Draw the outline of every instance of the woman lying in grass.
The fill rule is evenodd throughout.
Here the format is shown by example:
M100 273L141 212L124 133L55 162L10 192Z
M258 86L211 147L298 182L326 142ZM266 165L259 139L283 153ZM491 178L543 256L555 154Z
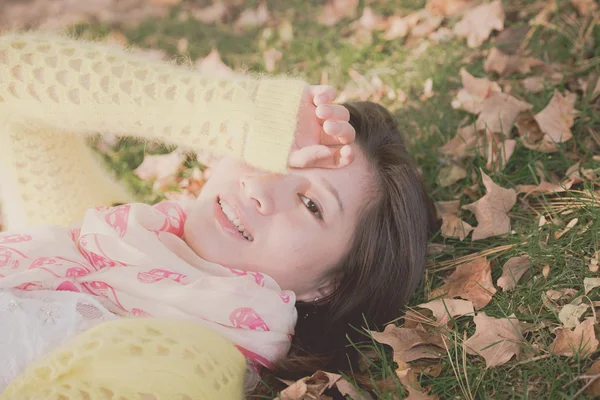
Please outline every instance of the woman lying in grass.
M108 45L39 34L11 34L0 36L0 179L4 217L8 231L0 234L0 351L6 361L0 365L0 399L138 398L143 399L240 398L260 366L293 376L321 369L347 369L358 360L347 348L347 339L361 338L353 327L381 325L396 315L419 284L425 264L427 235L432 219L431 204L390 113L380 106L369 102L334 105L335 92L331 87L309 86L299 79L246 78L224 80L206 77L181 66L151 61ZM153 206L137 203L107 175L85 145L85 134L127 134L213 155L212 175L196 201L164 201Z

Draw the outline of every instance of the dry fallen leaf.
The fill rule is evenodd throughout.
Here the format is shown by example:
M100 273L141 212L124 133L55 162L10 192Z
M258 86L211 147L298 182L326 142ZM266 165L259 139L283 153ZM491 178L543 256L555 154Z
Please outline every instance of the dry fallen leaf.
M483 307L489 303L496 290L492 283L490 263L483 257L479 257L471 261L457 266L455 271L451 275L444 279L444 284L440 287L431 291L429 298L435 298L439 297L451 299L457 297L472 301L474 308L479 309Z
M475 202L461 207L474 213L478 221L478 225L474 230L472 236L473 240L478 240L487 238L491 236L504 234L510 232L510 219L507 214L516 202L516 190L503 188L497 185L482 171L482 175L483 183L487 191L486 195Z
M592 15L594 11L598 10L598 4L596 0L571 0L571 1L577 9L580 14L580 15L585 16Z
M531 76L533 77L528 77L522 80L521 83L523 86L523 88L529 92L533 93L537 93L543 91L545 86L544 87L544 82L545 82L544 78L537 76Z
M479 114L482 110L483 101L493 93L502 91L500 87L496 82L493 82L486 78L477 78L473 76L465 69L461 68L460 73L463 86L459 91L451 104L454 109L461 109L474 114Z
M530 264L529 255L523 256L510 258L504 265L502 275L497 281L497 286L501 287L505 291L509 291L515 288L518 281L527 271Z
M522 57L518 55L509 55L505 54L495 47L490 52L484 64L484 70L488 72L492 71L497 73L502 76L510 75L516 73L523 73L521 74L529 73L533 67L541 66L544 65L543 61L532 57Z
M600 396L600 378L596 378L594 382L586 389L588 393L596 396ZM590 376L596 376L600 375L600 359L595 361L592 365L585 373L585 375Z
M395 371L397 376L401 383L408 392L409 394L405 400L438 400L438 395L429 395L425 392L423 390L412 367L405 363L399 362L397 370Z
M467 38L467 45L471 48L479 47L484 41L488 39L493 30L502 31L504 28L504 20L505 16L501 1L497 0L490 3L483 4L468 11L462 20L455 25L454 30L457 36Z
M386 40L393 40L399 38L405 37L408 33L410 28L406 20L402 16L398 15L394 15L388 18L388 27L383 37Z
M268 9L266 1L262 1L256 9L245 9L240 15L238 19L234 25L238 28L250 28L254 27L261 26L268 22L271 17Z
M451 16L469 7L473 0L428 0L425 7L429 12L435 15Z
M586 277L588 278L584 278L584 294L586 295L590 292L595 288L600 286L600 278L596 278Z
M481 130L486 129L493 133L501 133L507 136L512 126L521 112L532 109L531 105L505 93L500 93L494 92L482 102L481 111L476 122L476 129Z
M155 179L158 181L163 181L166 179L170 179L176 175L186 158L185 154L180 150L176 150L168 154L160 155L150 155L146 154L142 163L133 171L135 175L144 180L150 180Z
M447 143L439 148L440 154L449 155L462 159L468 156L470 151L477 145L478 137L475 127L472 125L468 125L458 129L457 134Z
M217 49L213 49L206 57L197 60L195 64L196 69L203 75L210 76L208 77L223 78L235 77L239 75L235 72L224 63L222 62L220 54Z
M433 312L433 315L436 319L436 326L446 325L453 317L465 315L474 313L473 303L469 301L457 299L437 299L427 303L419 304L417 307L429 309Z
M343 396L348 395L351 400L371 400L371 396L367 394L363 395L339 374L331 373L318 370L312 376L303 378L295 382L279 379L283 382L289 385L288 388L284 389L275 400L324 400L331 398L323 394L327 390L335 387Z
M457 238L462 241L474 228L469 224L465 222L460 218L453 214L444 214L442 217L442 221L441 232L442 236L448 238Z
M405 362L410 362L418 359L427 358L438 358L443 352L442 350L444 345L440 334L427 332L420 323L416 328L409 328L397 327L393 324L389 324L385 328L383 332L369 331L374 340L380 343L388 345L392 347L394 353L393 358Z
M437 202L435 203L438 219L442 219L442 223L441 232L442 236L449 238L458 238L462 240L472 231L473 227L459 218L458 215L460 208L460 201L456 200L457 201Z
M595 318L593 317L588 317L581 323L580 323L572 330L565 328L559 328L555 331L556 337L552 344L550 346L550 352L555 355L572 356L577 353L583 358L587 357L598 349L598 345L599 343L595 336L594 330Z
M423 37L428 35L434 32L441 24L443 20L442 16L429 15L423 20L413 27L410 32L411 36L416 37Z
M497 172L507 164L516 148L517 140L509 139L504 139L503 134L493 133L489 131L485 131L485 135L481 138L485 138L484 146L479 147L481 154L487 158L486 169Z
M191 12L193 18L198 20L207 24L219 22L227 15L228 11L228 7L226 3L222 1L217 1L210 6L199 9L193 8Z
M532 113L528 111L520 114L515 123L515 125L522 140L522 142L527 148L545 153L549 153L558 151L558 147L557 144L544 140L545 135L541 130Z
M443 187L448 187L452 185L460 180L464 179L467 175L466 169L456 164L452 164L452 165L441 168L438 174L438 183Z
M271 48L263 53L263 56L266 69L269 72L273 72L275 69L277 64L282 58L283 54L279 51L273 48Z
M481 312L476 315L473 319L476 325L476 333L465 342L468 354L479 354L485 359L487 368L504 364L510 360L513 356L517 356L521 353L522 333L524 327L513 314L506 318L493 318Z
M577 305L573 304L567 304L563 306L558 315L559 319L565 328L575 328L579 324L579 320L582 315L586 312L590 305L581 303Z
M577 98L576 94L566 91L564 96L556 89L554 94L548 105L534 117L538 124L541 130L545 135L543 140L553 143L560 143L568 141L572 138L572 133L570 129L573 124L578 111L574 107Z
M345 18L353 18L356 16L359 0L329 0L318 17L318 22L327 26L333 26Z

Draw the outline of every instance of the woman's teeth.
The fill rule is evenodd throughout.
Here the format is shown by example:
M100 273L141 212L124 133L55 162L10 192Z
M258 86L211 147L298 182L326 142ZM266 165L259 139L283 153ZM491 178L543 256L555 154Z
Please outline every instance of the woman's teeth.
M224 214L226 215L230 222L232 222L247 240L254 241L252 237L245 229L236 215L233 209L226 203L220 200L219 199L219 203Z

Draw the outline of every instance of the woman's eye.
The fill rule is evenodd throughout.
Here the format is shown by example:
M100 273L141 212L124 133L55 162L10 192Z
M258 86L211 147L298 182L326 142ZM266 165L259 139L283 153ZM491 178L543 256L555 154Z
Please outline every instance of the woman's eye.
M321 211L318 206L314 201L307 197L302 195L300 195L300 197L305 206L309 211L310 212L320 219L323 219Z

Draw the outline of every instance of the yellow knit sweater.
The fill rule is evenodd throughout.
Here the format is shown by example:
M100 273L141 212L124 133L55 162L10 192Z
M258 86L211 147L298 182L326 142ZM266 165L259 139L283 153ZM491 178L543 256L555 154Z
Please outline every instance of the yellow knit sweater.
M85 145L83 134L124 134L175 145L191 150L207 150L241 157L254 166L278 172L286 171L287 158L292 144L301 94L307 83L298 79L236 79L208 78L186 68L163 62L154 62L108 45L37 34L12 34L0 37L0 201L3 205L5 224L8 230L30 225L48 223L66 224L81 219L88 206L132 201L122 187L113 182Z
M207 150L239 157L257 167L279 172L285 171L301 97L307 83L293 79L220 79L204 77L187 68L164 62L154 62L109 45L44 34L30 33L0 35L0 197L5 225L8 231L36 224L67 224L82 218L86 209L92 206L131 201L132 197L110 177L85 145L84 134L121 134L165 142L191 150ZM101 324L35 363L0 396L1 400L47 399L146 399L234 399L241 398L245 361L233 345L212 331L190 323L168 321L124 319Z

